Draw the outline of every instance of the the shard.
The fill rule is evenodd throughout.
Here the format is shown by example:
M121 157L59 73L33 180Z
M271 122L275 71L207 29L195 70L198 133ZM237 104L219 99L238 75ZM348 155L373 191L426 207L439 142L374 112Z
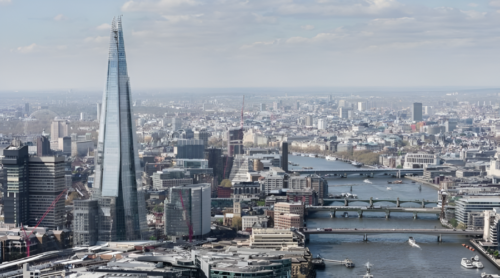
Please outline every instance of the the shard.
M135 137L135 127L133 123L132 105L129 79L127 71L127 66L121 19L120 17L112 21L108 62L107 83L103 94L98 143L96 157L95 184L93 190L93 198L99 201L98 241L113 241L145 239L147 231L146 214L144 195L142 191L142 170L138 159L137 144Z

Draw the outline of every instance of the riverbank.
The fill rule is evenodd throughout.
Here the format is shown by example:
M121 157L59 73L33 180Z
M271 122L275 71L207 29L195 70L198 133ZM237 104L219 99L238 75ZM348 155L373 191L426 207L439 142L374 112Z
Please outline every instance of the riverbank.
M500 269L500 260L496 259L483 248L475 239L471 239L470 241L471 243L475 248L477 250L485 257L495 266L499 269Z
M437 189L440 189L440 186L433 183L431 183L427 181L420 177L412 176L405 176L405 178L416 182L431 186Z

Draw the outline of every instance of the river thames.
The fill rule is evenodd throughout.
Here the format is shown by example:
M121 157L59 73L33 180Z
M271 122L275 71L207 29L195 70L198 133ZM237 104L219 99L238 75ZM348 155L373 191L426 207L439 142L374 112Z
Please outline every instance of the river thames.
M414 234L390 234L386 235L368 235L368 241L364 243L362 235L311 235L310 242L306 245L314 255L320 254L324 259L339 260L349 258L356 264L356 268L348 269L343 266L335 265L326 262L326 270L317 270L317 277L360 277L366 273L364 265L368 262L372 265L371 272L375 278L384 277L479 277L482 272L492 274L500 271L478 252L473 252L463 247L462 243L469 244L469 238L462 236L443 236L443 242L437 242L436 236ZM398 197L402 200L437 200L437 190L430 186L422 185L419 191L419 185L403 179L404 184L387 184L395 178L381 176L369 179L352 176L348 178L342 179L336 177L328 179L330 194L349 193L352 185L352 194L357 194L359 199L394 199ZM431 229L435 227L441 228L438 216L423 214L414 219L412 213L392 213L389 219L385 219L385 213L365 213L362 218L358 218L357 213L351 212L347 218L341 217L341 213L337 212L337 217L331 218L329 212L316 212L306 219L308 228L422 228ZM314 158L289 155L289 160L300 165L290 168L290 170L311 167L318 169L351 169L355 167L347 163L338 161L328 161L322 158ZM481 270L475 269L466 269L460 266L461 258L469 258L478 255L485 268ZM413 236L420 248L412 247L408 244L408 236ZM407 203L400 205L407 207L419 207L418 204ZM368 204L353 201L348 204L365 206ZM376 205L395 205L390 203L376 203Z

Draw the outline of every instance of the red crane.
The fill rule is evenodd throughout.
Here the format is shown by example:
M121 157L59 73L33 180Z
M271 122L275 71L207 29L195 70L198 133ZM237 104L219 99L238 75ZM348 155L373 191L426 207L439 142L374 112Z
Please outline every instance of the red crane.
M59 194L46 211L34 227L28 236L27 237L26 232L21 222L21 228L26 238L27 248L27 257L31 256L30 255L30 245L31 243L29 237L33 234L35 230L40 224L49 212L54 208L56 204L63 195L67 190L69 188L66 188Z
M188 217L186 208L185 208L182 195L182 191L179 191L180 198L181 202L184 212L184 216L186 223L188 227L189 233L189 242L192 242L193 233L192 226L190 221L190 217Z

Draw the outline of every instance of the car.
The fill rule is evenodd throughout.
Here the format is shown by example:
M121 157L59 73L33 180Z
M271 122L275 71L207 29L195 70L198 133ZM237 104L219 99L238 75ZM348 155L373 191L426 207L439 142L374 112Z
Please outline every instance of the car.
M453 231L456 231L456 228L453 228Z

